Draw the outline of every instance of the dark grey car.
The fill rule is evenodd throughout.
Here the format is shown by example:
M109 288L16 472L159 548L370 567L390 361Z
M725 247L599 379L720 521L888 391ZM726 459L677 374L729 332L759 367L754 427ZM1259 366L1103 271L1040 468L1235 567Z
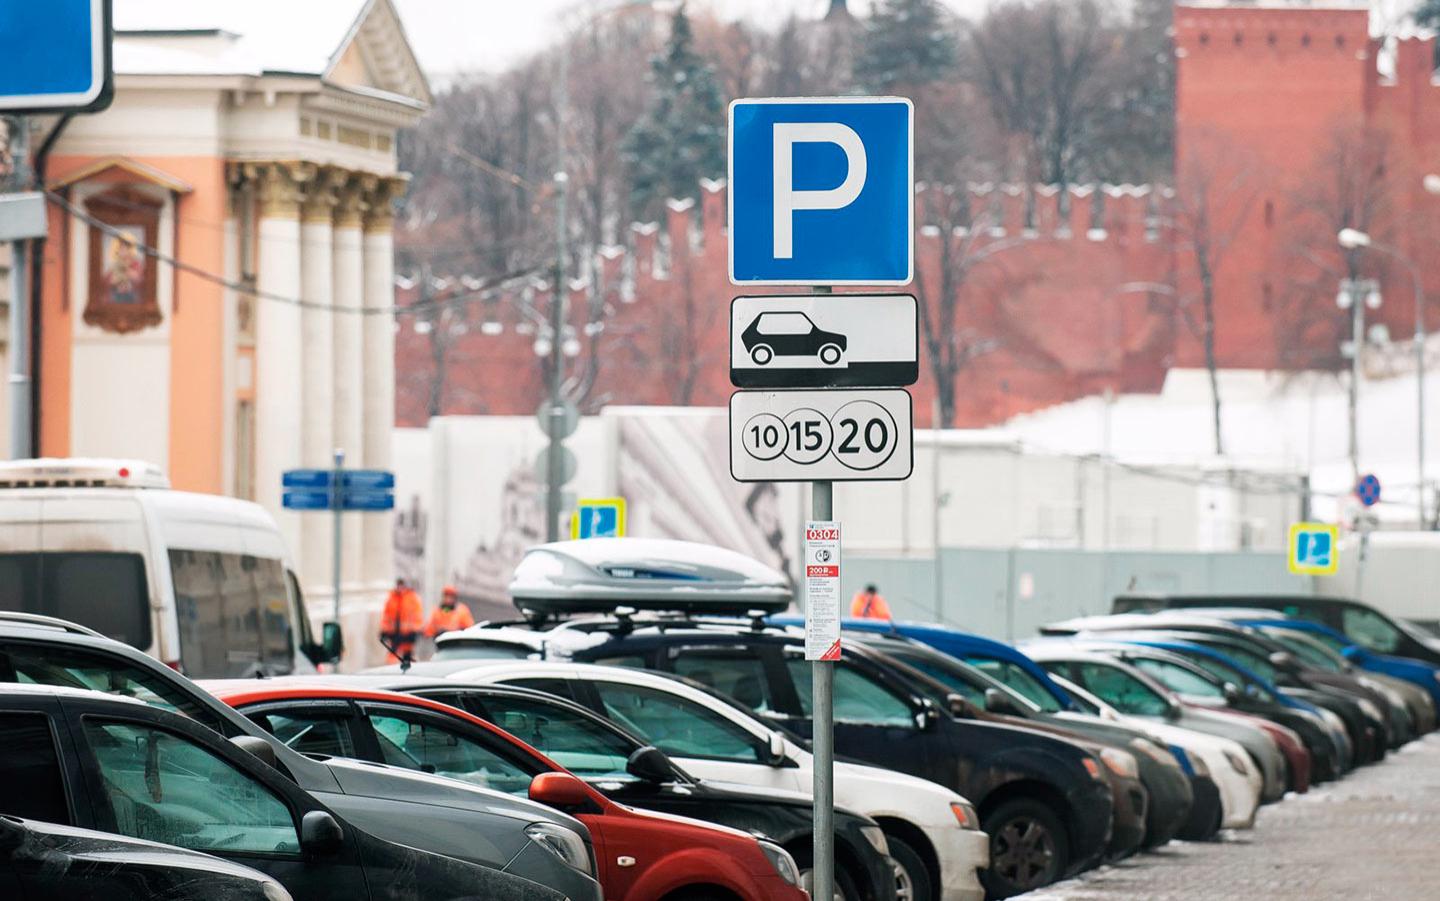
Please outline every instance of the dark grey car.
M439 853L507 872L559 891L574 901L600 901L602 894L595 875L595 857L588 830L575 818L528 800L415 772L336 758L313 759L297 753L175 671L135 649L74 624L24 614L0 613L0 682L27 682L104 691L137 698L184 714L232 739L243 735L263 739L274 751L274 767L310 794L360 828L392 842ZM542 840L557 828L573 835L576 841ZM528 828L543 823L543 831Z

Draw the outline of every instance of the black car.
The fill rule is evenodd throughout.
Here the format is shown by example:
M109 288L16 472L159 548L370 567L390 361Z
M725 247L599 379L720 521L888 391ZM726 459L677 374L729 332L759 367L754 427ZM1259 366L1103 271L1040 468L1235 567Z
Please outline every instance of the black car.
M797 311L767 311L757 316L741 334L744 347L754 363L759 366L765 366L777 357L814 357L827 366L838 364L849 344L845 335L820 329L805 313Z
M1273 610L1294 618L1317 622L1341 632L1359 646L1380 654L1411 658L1440 666L1440 638L1409 622L1391 617L1369 605L1354 599L1303 595L1170 595L1123 595L1115 597L1111 612L1119 613L1191 608L1244 608Z
M759 790L732 783L722 786L691 777L659 751L595 714L552 694L519 687L473 686L419 677L361 676L336 677L335 685L342 688L401 691L453 706L506 730L576 774L612 800L632 807L689 817L763 835L788 850L805 871L812 861L813 805L809 798L796 793ZM865 818L840 808L836 810L837 882L844 897L869 901L894 901L896 894L895 872L889 860L865 834L875 827ZM367 734L374 728L362 721L366 714L355 704L339 700L322 704L301 700L276 700L245 707L245 714L263 725L267 717L283 713L290 731L310 732L333 749L335 742L325 737L345 734L358 755L376 744ZM442 724L458 740L493 747L496 737L456 719ZM327 685L323 677L304 679L304 685ZM304 738L291 746L308 751ZM617 773L613 765L623 762L624 773Z
M191 901L204 897L229 901L289 901L290 896L281 885L259 871L206 854L101 832L0 814L0 897L30 901Z
M1008 896L1042 886L1094 864L1104 853L1110 836L1114 807L1105 766L1079 745L1056 737L1014 727L954 719L909 685L878 653L848 642L835 669L835 746L837 753L871 764L916 775L952 789L976 804L983 828L991 837L991 866L982 876L992 897ZM590 630L590 641L570 654L573 660L656 670L688 677L727 695L772 722L802 736L811 735L811 666L803 657L803 639L784 630L667 621L663 626L619 620L573 627Z
M491 898L519 901L561 901L563 895L522 879L462 861L375 838L342 819L257 757L270 745L242 738L245 748L190 719L141 702L100 693L43 686L0 685L0 773L0 813L109 832L212 854L266 873L297 897L313 901L432 901Z
M1040 712L999 683L974 668L911 638L856 632L856 639L916 672L913 687L950 709L951 713L961 718L981 718L980 711L1022 719L1026 724L1052 728L1131 753L1138 763L1140 779L1149 795L1143 846L1151 849L1178 837L1197 840L1213 837L1220 821L1217 789L1212 795L1217 804L1209 810L1193 811L1198 795L1192 783L1202 777L1188 777L1178 762L1164 746L1139 730L1123 725L1075 716L1067 718ZM1196 825L1186 830L1194 811ZM1212 793L1202 788L1199 795L1210 798Z

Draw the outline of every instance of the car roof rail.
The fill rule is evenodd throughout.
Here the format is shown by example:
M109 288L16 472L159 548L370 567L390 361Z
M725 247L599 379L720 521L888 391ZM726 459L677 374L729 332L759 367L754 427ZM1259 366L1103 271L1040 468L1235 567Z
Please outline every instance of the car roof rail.
M103 634L82 625L66 620L50 616L14 611L0 611L0 622L9 622L43 626L60 630L68 633L100 638L106 638Z

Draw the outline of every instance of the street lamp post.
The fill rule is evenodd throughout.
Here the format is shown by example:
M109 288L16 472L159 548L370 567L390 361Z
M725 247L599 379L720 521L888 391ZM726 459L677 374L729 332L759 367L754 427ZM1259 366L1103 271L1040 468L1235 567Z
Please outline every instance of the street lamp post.
M1373 240L1367 233L1354 229L1343 229L1337 236L1340 246L1346 250L1372 249L1400 262L1408 271L1414 291L1414 343L1417 395L1417 528L1423 530L1426 523L1426 505L1425 366L1426 332L1424 313L1425 293L1421 275L1416 265L1396 248ZM1425 188L1440 194L1440 176L1426 176Z

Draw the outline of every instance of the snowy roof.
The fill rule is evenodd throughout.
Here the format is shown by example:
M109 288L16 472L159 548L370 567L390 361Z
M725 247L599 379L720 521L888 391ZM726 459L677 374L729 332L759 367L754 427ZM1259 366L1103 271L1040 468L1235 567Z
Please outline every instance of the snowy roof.
M113 13L115 30L114 63L118 75L241 75L290 74L323 78L330 75L343 54L364 32L376 36L385 31L384 48L373 43L365 48L367 60L382 69L388 92L429 103L429 92L390 0L115 0Z
M114 25L117 33L116 64L120 72L122 50L135 50L137 32L172 37L185 33L223 32L231 45L220 57L229 65L243 64L245 72L280 72L322 75L329 67L332 56L338 52L371 0L247 0L229 3L223 0L115 0ZM181 65L192 53L154 53L147 47L145 53L127 53L130 62Z

